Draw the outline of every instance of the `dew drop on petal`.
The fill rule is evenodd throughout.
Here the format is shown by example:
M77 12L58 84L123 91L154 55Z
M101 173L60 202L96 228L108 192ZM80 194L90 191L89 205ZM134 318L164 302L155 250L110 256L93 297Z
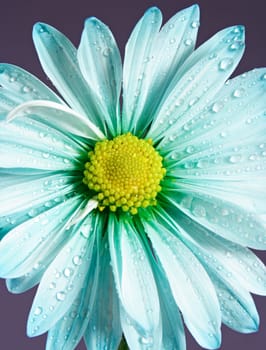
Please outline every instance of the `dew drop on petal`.
M230 52L231 51L235 51L240 49L242 45L242 42L234 42L236 43L232 43L229 47Z
M150 336L144 337L145 336L139 338L139 340L140 344L145 345L147 345L148 346L153 344L153 337Z
M66 295L64 291L59 291L61 292L57 292L56 295L56 299L59 301L63 301L64 300Z
M82 263L82 257L78 255L77 255L75 256L74 256L72 260L74 265L78 266L79 265Z
M237 163L241 160L241 156L239 155L234 155L229 157L229 162L232 163Z
M193 42L192 39L188 39L184 40L185 47L186 46L191 46Z
M56 287L56 283L55 282L51 282L49 286L50 289L55 289Z
M186 148L186 152L190 154L191 154L195 151L195 147L191 145L190 145Z
M244 89L237 89L233 91L232 95L234 98L238 98L242 96L244 92Z
M194 28L198 28L200 24L199 21L194 21L191 23L191 27Z
M211 107L211 111L214 113L218 113L223 107L224 106L222 102L215 102Z
M73 274L73 269L69 268L65 268L63 271L63 275L68 278L69 277Z
M231 67L233 63L233 60L230 58L225 58L221 60L218 65L219 69L219 70L224 71L225 71Z
M49 159L50 154L45 152L46 153L42 153L43 158L47 159L48 157Z
M43 311L43 309L39 306L38 308L37 306L34 312L34 315L37 316L39 316Z

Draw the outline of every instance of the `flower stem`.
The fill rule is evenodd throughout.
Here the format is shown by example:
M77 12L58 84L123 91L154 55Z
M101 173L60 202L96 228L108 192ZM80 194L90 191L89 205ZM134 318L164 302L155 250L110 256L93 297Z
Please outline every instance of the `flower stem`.
M124 337L125 336L123 336L120 343L118 350L129 350L129 348Z

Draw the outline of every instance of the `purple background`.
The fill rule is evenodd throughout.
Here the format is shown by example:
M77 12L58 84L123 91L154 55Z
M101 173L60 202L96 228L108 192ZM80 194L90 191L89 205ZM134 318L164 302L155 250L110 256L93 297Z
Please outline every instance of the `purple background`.
M84 19L90 16L96 16L110 26L122 51L130 32L137 20L148 7L155 5L162 9L165 20L174 15L177 11L194 3L193 1L153 0L137 0L133 1L121 0L99 0L95 1L85 0L66 1L50 0L1 0L0 9L0 62L9 62L20 66L30 71L47 83L47 79L42 72L31 39L31 27L37 21L47 22L65 33L74 43L78 45ZM247 49L237 72L238 74L256 67L263 67L266 63L265 19L266 9L266 0L198 0L201 10L201 26L199 35L198 44L202 42L222 28L236 24L244 24L246 28ZM46 336L39 337L31 339L26 337L25 330L27 317L35 291L35 289L21 295L13 295L8 293L3 280L0 280L0 291L1 295L0 302L0 348L6 350L44 350ZM261 323L259 332L251 335L245 335L233 332L224 326L222 349L227 350L261 350L265 349L266 337L266 298L254 297L260 313ZM189 350L197 350L201 349L188 334L187 341ZM260 252L260 256L266 263L266 252ZM85 350L84 344L80 344L77 350Z

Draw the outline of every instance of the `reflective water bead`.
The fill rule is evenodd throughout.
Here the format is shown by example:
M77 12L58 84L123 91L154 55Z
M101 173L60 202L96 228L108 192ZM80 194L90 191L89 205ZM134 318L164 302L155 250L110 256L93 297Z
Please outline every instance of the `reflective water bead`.
M223 107L224 106L222 102L215 102L211 107L211 111L215 113L218 113Z
M193 42L192 39L185 39L184 42L185 46L188 46L192 45Z
M237 89L233 91L232 96L236 98L238 98L242 96L244 92L244 89L240 88L242 89Z
M224 71L228 69L232 66L233 62L234 61L230 58L226 58L222 59L219 63L218 66L221 71Z
M82 257L78 255L77 255L75 256L74 256L72 260L73 264L77 266L81 264L82 262Z
M59 291L61 292L57 292L56 295L56 299L59 301L63 301L65 299L66 293L63 291Z
M139 342L144 345L152 345L153 343L153 337L149 336L147 337L141 337L139 338Z
M199 21L194 21L191 23L191 27L194 28L198 28L200 24Z
M69 268L65 268L63 272L63 275L68 278L69 277L73 274L73 269Z
M43 311L42 307L39 306L38 308L37 306L34 312L34 315L37 316L39 316Z

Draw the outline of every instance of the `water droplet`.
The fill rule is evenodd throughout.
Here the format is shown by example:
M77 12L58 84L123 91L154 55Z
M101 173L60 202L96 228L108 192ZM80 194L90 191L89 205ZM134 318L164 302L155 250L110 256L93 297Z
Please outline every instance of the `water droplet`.
M266 80L266 73L261 76L261 80Z
M186 152L190 154L191 154L195 151L195 147L191 145L189 145L188 147L187 145Z
M241 155L234 155L229 157L229 162L234 163L238 163L241 159L242 158Z
M199 168L203 168L207 166L208 164L208 162L206 160L202 159L197 162L197 167Z
M56 295L56 299L59 301L63 301L64 300L66 295L64 291L59 291L61 292L57 292Z
M229 50L231 51L235 51L240 49L243 45L244 44L240 41L238 41L233 43L229 46Z
M55 282L51 282L49 286L50 289L55 289L56 287L56 283Z
M34 310L34 315L37 316L39 316L43 311L44 310L40 307L36 307L35 312Z
M171 43L169 44L174 44L176 40L173 38L169 41Z
M200 24L199 21L194 21L191 23L191 27L194 28L198 28Z
M74 265L79 266L77 265L81 265L82 261L82 257L78 255L74 256L72 260Z
M102 53L103 53L103 56L108 57L110 55L111 51L111 49L109 48L105 48Z
M223 131L221 133L220 131L220 135L223 139L224 138L227 136L227 133Z
M202 206L197 205L197 206L194 207L192 211L195 216L204 217L206 216L206 209Z
M235 34L240 34L242 31L241 27L239 26L237 26L231 31Z
M211 53L213 54L210 54L208 58L211 60L217 57L217 54L215 53Z
M178 99L175 103L175 107L177 107L181 106L184 102L184 100L182 99Z
M215 113L218 113L223 107L224 106L222 102L215 102L211 107L211 111Z
M31 209L28 213L29 216L32 217L36 216L37 215L37 211L35 209Z
M63 275L68 278L69 277L73 274L73 269L69 268L65 268L63 272Z
M236 89L232 94L233 97L238 98L242 96L244 92L244 89Z
M230 58L225 58L220 61L218 66L221 71L225 71L230 68L233 64L233 60Z
M199 99L200 98L196 97L194 98L189 101L189 105L190 107L197 103Z
M193 42L192 39L188 39L184 40L185 47L186 46L191 46Z
M9 78L9 82L13 83L14 82L17 80L16 77L12 76Z
M139 338L139 342L144 345L152 345L153 343L153 337L149 336L145 337L147 336L143 337L141 337Z
M27 86L23 86L22 88L22 92L25 93L29 93L31 90L31 88Z
M48 157L49 159L50 154L48 153L42 153L43 158L47 159Z

